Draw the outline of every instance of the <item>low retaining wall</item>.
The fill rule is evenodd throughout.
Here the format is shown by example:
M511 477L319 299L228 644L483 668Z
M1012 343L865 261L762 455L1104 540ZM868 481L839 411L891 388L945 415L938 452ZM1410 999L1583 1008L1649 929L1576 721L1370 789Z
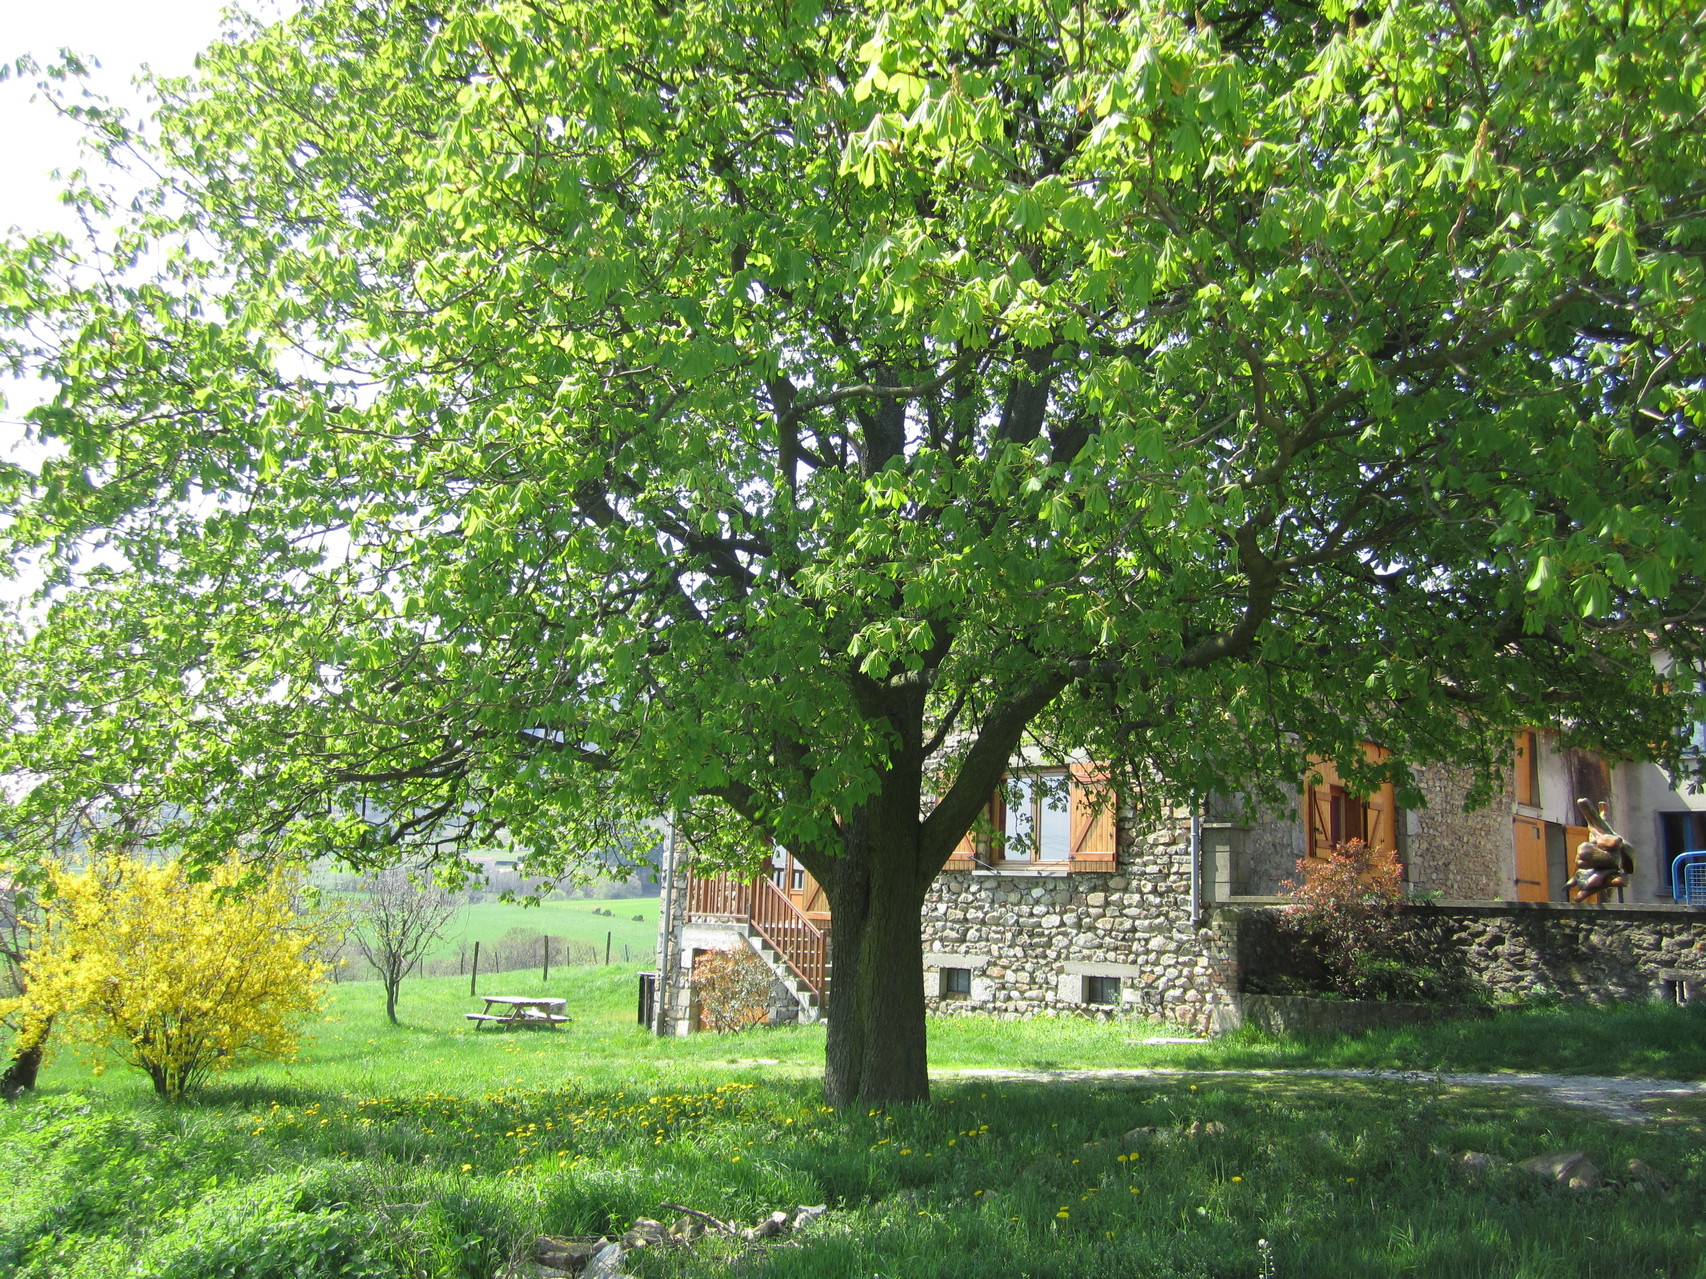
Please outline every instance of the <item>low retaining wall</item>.
M1498 998L1522 1002L1545 999L1597 1003L1662 997L1660 969L1706 969L1706 908L1683 906L1591 906L1556 903L1442 904L1405 904L1398 915L1408 943L1441 969L1481 982ZM1288 977L1307 982L1320 977L1305 949L1276 929L1277 907L1231 907L1236 914L1237 953L1243 987L1255 977Z

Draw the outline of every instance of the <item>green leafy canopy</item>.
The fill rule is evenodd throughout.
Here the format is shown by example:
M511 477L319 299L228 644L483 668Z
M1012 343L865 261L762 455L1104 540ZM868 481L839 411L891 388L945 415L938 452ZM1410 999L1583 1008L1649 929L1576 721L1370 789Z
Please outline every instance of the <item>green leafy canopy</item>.
M167 86L152 142L97 114L114 154L145 153L163 185L98 243L13 242L0 259L5 358L54 386L31 426L54 460L7 481L8 549L55 566L46 610L9 645L7 766L39 780L18 820L101 790L152 796L195 819L181 837L211 853L237 838L380 859L386 846L511 837L545 863L623 839L629 820L674 807L695 839L773 834L823 869L866 818L906 833L916 875L933 875L1019 743L1119 762L1152 802L1293 775L1310 749L1367 771L1355 741L1375 735L1405 759L1492 760L1491 735L1515 722L1549 722L1618 752L1671 754L1693 690L1653 691L1652 651L1699 661L1706 509L1701 497L1703 18L1688 2L1202 5L1046 0L914 4L335 0L271 25L236 25L187 82Z

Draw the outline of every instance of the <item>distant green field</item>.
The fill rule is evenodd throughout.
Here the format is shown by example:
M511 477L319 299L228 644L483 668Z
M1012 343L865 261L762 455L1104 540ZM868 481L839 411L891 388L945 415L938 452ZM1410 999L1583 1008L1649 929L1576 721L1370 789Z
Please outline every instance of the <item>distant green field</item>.
M654 966L659 908L657 897L596 901L546 901L531 905L490 900L458 907L414 975L449 976L467 973L475 941L481 944L480 971L487 972L539 969L542 957L539 937L550 938L553 968L612 962L646 968ZM341 982L365 980L374 975L350 939L342 952L347 963L336 972ZM336 893L330 899L348 909L356 903L353 895ZM536 935L522 945L510 934L518 929ZM609 909L609 916L594 912Z
M631 962L650 967L657 940L659 902L656 897L600 901L547 901L531 906L489 901L463 908L451 920L439 945L432 951L431 958L457 958L464 946L471 947L473 942L491 943L513 928L529 929L554 938L565 938L592 944L600 949L600 962L608 933L614 962ZM609 916L592 913L599 908L612 911ZM624 960L624 947L628 948L628 958Z

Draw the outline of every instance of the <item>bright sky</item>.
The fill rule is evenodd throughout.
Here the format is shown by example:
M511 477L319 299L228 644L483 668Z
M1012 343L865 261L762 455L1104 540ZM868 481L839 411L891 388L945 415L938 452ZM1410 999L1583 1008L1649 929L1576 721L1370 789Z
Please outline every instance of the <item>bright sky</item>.
M43 65L54 61L63 47L99 62L88 83L91 88L134 110L144 104L131 83L145 65L162 74L177 75L191 71L196 53L216 38L220 13L230 0L0 0L0 60L10 64L26 53ZM33 76L0 85L0 227L67 227L67 221L55 198L56 186L47 175L56 168L71 169L80 163L76 131L42 102L36 102Z
M190 72L197 52L217 38L220 14L231 0L0 0L0 62L10 65L26 54L44 66L57 60L59 49L68 48L96 63L86 87L135 113L145 110L145 100L132 83L145 66L167 76ZM0 235L10 229L75 231L76 223L57 199L59 185L49 175L56 169L70 171L85 163L77 130L36 97L35 76L14 77L0 84ZM20 411L39 399L37 387L0 378L0 394L8 402L0 415L0 456L21 457L13 451L21 440Z

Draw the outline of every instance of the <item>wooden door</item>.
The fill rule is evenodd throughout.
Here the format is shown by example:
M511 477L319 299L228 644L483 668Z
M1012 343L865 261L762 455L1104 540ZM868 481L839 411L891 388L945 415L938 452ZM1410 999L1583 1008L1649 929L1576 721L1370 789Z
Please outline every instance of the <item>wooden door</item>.
M1539 820L1517 816L1513 820L1516 874L1516 901L1546 901L1550 899L1550 892L1544 824Z

